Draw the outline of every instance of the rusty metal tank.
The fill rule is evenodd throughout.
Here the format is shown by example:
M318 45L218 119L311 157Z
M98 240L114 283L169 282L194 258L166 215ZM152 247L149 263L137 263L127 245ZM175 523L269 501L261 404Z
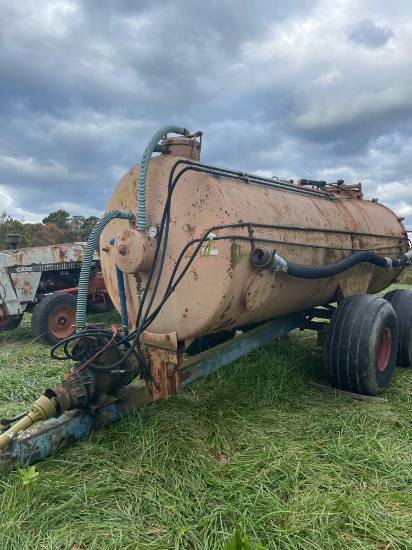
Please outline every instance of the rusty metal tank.
M286 260L312 266L330 264L363 249L394 259L409 249L406 232L401 219L375 199L371 201L363 199L361 185L346 185L341 181L331 184L301 180L296 183L275 178L269 179L242 173L199 162L199 146L191 146L187 137L169 139L160 156L151 158L147 176L147 231L135 231L126 220L115 220L103 231L100 243L102 270L111 299L119 310L120 304L115 265L124 273L128 319L135 327L140 298L146 287L169 194L169 182L176 181L170 200L169 234L163 261L157 257L146 303L150 300L156 278L160 279L151 310L161 304L175 269L175 281L193 256L193 261L148 328L150 332L160 334L176 332L178 340L189 342L197 336L248 325L335 301L354 294L379 292L389 286L399 275L400 268L384 269L364 262L338 275L321 279L308 280L256 267L251 262L251 253L255 247L267 247ZM121 179L108 202L107 209L137 210L136 189L140 166L136 165ZM191 160L176 156L176 150L183 151Z
M361 184L346 185L342 180L330 183L308 180L292 181L265 178L200 162L200 142L186 128L170 125L159 129L147 144L141 163L130 170L114 189L105 214L92 230L83 259L77 303L75 345L70 347L65 339L63 357L75 363L59 387L48 389L17 422L0 435L0 462L24 455L20 451L1 453L17 438L28 439L24 431L37 421L59 416L66 410L79 410L72 416L64 415L65 431L77 438L78 419L94 429L158 399L165 398L194 381L267 342L298 327L318 330L318 343L325 346L325 366L334 388L373 396L387 388L397 363L403 366L412 365L412 292L404 289L391 290L384 298L371 295L388 287L412 259L412 254L402 220L375 200L363 200ZM101 268L112 300L121 313L123 327L86 326L87 292L93 253L100 237ZM47 440L60 440L61 420L41 427L58 437ZM33 456L44 456L44 433L40 431L41 442ZM223 341L234 336L236 327L243 331L230 341ZM170 132L181 134L180 138L166 138ZM196 356L185 360L183 351ZM105 394L114 395L108 404ZM327 325L314 319L330 320ZM139 376L137 383L124 388ZM156 149L160 156L151 158Z

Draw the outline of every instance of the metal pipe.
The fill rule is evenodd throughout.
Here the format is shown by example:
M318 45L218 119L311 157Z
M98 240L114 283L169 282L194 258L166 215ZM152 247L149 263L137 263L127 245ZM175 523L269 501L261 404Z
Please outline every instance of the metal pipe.
M254 266L259 267L263 267L268 269L272 272L276 272L281 271L287 273L288 271L288 264L284 259L277 255L275 251L271 252L270 250L265 247L260 248L255 248L251 254L251 262Z
M116 264L116 272L119 294L119 296L121 311L122 327L127 334L128 331L128 317L127 312L126 297L124 280L124 276L122 272Z
M122 326L126 334L128 331L128 320L126 299L124 279L123 273L116 264L116 275L118 286L120 304L121 312ZM111 238L109 242L110 246L114 246L116 238Z

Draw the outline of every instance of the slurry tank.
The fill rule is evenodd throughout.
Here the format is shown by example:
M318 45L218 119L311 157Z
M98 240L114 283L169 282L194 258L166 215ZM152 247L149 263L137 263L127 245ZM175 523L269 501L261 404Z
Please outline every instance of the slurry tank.
M287 268L266 269L252 258L254 249L267 249L290 263L312 266L328 265L363 251L395 258L407 250L407 238L401 219L384 205L363 199L361 185L345 185L342 181L331 185L301 180L295 184L289 181L264 178L201 163L195 160L189 163L177 155L181 141L190 142L187 137L168 139L165 153L150 160L146 181L146 224L143 230L130 230L128 220L114 219L103 232L100 242L102 249L102 267L111 297L120 309L115 265L125 274L128 319L135 324L142 290L149 286L148 300L155 294L148 279L154 261L152 281L160 277L151 309L163 305L148 329L155 333L177 332L178 341L187 341L201 335L240 327L324 304L354 294L379 292L387 287L399 276L400 268L383 269L377 265L363 262L330 276L319 278L296 277L289 274ZM107 205L107 210L115 209L136 211L139 164L125 175L116 187ZM154 254L165 208L169 201L170 207L162 232L168 236L164 257ZM175 281L190 262L190 266L166 302L162 303L173 275ZM189 150L197 160L198 148L193 146ZM116 238L114 246L109 246L112 237Z
M177 392L187 384L295 328L315 330L324 349L325 364L333 388L372 396L387 388L397 363L405 367L412 365L412 292L405 289L392 290L383 297L375 296L396 281L412 256L403 220L375 199L364 200L361 183L329 182L304 179L296 181L264 177L204 163L200 160L202 132L192 134L183 127L167 126L156 132L147 144L141 163L128 171L115 188L103 216L91 233L84 256L79 285L75 334L51 350L55 359L69 359L73 365L59 387L49 389L16 424L0 436L0 458L25 462L43 457L55 448L44 444L44 433L51 434L50 441L72 441L119 418L148 403ZM109 328L86 324L87 291L95 246L99 247L102 270L109 295L121 315L122 326ZM19 445L27 444L27 436L19 434L35 422L53 417L59 420L29 430L33 444L25 456ZM43 439L35 454L32 448L38 433Z

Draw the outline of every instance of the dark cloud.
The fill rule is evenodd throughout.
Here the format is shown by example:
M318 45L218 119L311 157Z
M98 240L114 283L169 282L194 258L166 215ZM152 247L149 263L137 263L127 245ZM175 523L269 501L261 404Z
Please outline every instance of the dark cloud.
M394 36L393 30L391 28L384 26L375 24L371 19L365 19L350 26L347 34L350 41L373 49L383 47L388 41L388 40Z
M199 2L184 0L164 0L157 2L138 0L40 0L3 3L0 31L0 208L30 219L40 219L51 211L62 207L74 214L100 214L118 178L138 161L151 134L164 124L175 123L204 132L203 160L242 170L295 178L363 180L372 197L381 192L390 204L407 212L412 202L406 192L412 139L412 79L408 71L411 40L408 24L412 14L402 9L402 2L374 7L374 22L369 17L370 1L348 8L346 2L258 0L246 3L235 0ZM387 193L391 185L397 193Z

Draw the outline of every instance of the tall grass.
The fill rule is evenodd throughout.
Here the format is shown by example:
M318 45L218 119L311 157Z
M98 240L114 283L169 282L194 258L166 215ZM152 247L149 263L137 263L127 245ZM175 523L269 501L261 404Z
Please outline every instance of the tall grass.
M319 392L304 385L308 379L326 383L321 352L312 333L295 331L192 385L174 397L148 407L37 464L38 481L24 486L18 472L0 473L0 549L70 550L74 547L90 550L115 549L218 549L228 548L306 549L411 549L412 469L411 437L412 371L400 368L385 395L388 403L367 403ZM20 411L49 386L59 382L65 367L48 358L48 348L31 340L26 320L16 331L0 334L0 416Z

